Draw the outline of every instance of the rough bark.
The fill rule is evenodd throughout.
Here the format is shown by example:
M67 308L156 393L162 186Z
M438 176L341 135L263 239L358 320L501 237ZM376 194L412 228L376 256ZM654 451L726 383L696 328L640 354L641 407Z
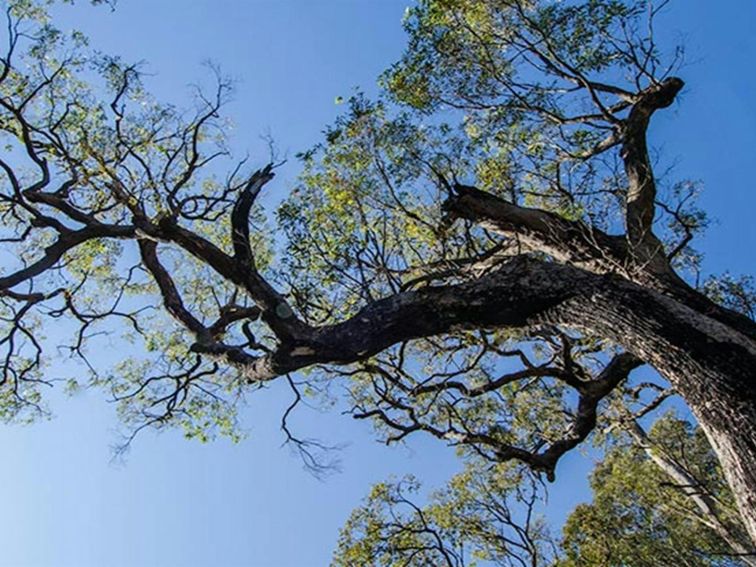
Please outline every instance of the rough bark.
M756 373L756 344L746 336L715 320L660 294L643 300L640 295L621 293L606 302L610 297L602 298L591 312L582 314L587 326L594 331L612 332L609 336L652 365L668 380L684 399L707 435L722 465L751 539L756 543L756 389L753 384Z

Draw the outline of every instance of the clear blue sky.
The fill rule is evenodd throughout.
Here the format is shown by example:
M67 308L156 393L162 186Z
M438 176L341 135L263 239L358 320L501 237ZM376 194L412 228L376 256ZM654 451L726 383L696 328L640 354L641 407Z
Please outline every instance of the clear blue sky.
M434 442L418 439L408 448L386 448L375 442L367 425L339 415L300 412L295 421L299 430L334 443L351 443L342 453L343 471L321 482L302 470L301 463L284 447L277 423L290 397L282 384L251 395L243 417L251 437L237 446L223 441L205 445L184 441L179 434L141 435L123 467L110 464L110 445L116 440L114 411L97 393L86 392L55 404L56 419L32 427L0 427L3 461L0 470L0 564L7 566L206 566L303 567L327 565L340 526L373 482L411 471L431 485L442 483L458 467L449 451ZM145 59L154 75L149 84L162 100L181 100L188 84L202 76L201 61L210 58L239 80L235 101L227 109L236 122L235 147L264 152L259 136L269 132L290 155L311 146L339 110L333 98L350 93L354 85L375 93L375 77L402 52L404 37L399 23L408 0L255 1L251 0L121 0L116 13L82 6L62 9L63 28L78 27L91 35L93 47L134 60ZM755 195L751 170L756 146L756 75L756 4L750 0L676 0L664 16L660 32L665 41L681 36L687 45L689 65L680 72L688 84L678 104L655 118L650 137L667 162L676 162L675 176L702 180L707 187L701 202L717 220L700 247L707 253L706 267L711 271L753 272L756 258ZM560 466L550 502L555 520L584 496L589 460L575 455ZM292 183L298 167L292 162L281 170L272 199L282 196Z

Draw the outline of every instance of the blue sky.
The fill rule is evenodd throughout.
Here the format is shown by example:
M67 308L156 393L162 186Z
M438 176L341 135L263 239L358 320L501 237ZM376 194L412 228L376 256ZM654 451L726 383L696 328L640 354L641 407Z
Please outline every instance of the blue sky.
M422 438L407 447L386 448L376 443L367 425L336 414L301 411L294 420L298 430L334 443L350 443L342 453L343 471L322 481L314 479L282 444L278 423L290 397L283 383L252 395L242 418L251 436L237 446L224 441L203 445L185 441L178 433L144 434L138 439L124 465L112 465L110 445L116 440L114 410L94 391L55 403L56 419L28 427L0 427L3 456L0 479L2 565L12 566L211 566L302 567L327 565L340 526L373 482L411 471L431 485L442 483L458 466L449 450ZM312 145L339 110L334 97L348 96L356 85L374 94L376 76L402 52L404 38L400 23L407 0L254 1L232 0L121 0L116 13L82 6L60 10L63 28L78 27L90 35L93 47L134 60L145 60L152 75L148 83L160 99L182 102L187 85L203 76L202 60L214 60L240 82L227 112L235 121L235 147L266 155L260 136L270 133L290 156ZM756 235L751 167L756 146L756 78L752 72L756 53L756 5L750 0L732 0L725 5L705 0L677 0L664 15L659 29L662 42L683 38L688 50L688 65L679 73L688 83L678 103L654 119L650 140L676 168L673 175L704 181L702 204L717 221L701 244L708 271L754 272ZM557 520L584 496L590 459L574 455L560 466L550 501L552 515ZM279 199L293 183L298 168L293 160L281 169L269 201ZM116 348L106 356L120 357Z

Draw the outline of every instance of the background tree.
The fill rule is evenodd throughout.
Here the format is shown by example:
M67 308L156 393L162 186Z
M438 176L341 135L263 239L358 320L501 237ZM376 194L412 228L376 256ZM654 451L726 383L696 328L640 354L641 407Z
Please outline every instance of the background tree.
M496 463L517 459L552 478L559 458L588 437L607 403L627 388L656 391L660 384L634 383L629 374L642 363L652 365L685 400L713 445L752 538L756 540L756 413L754 323L731 309L751 297L741 285L711 284L724 307L687 283L677 272L696 267L697 257L688 245L706 218L690 205L696 186L685 181L658 192L645 135L652 114L671 105L684 83L671 75L677 60L665 67L652 35L655 8L643 2L593 1L582 3L438 0L422 2L408 14L409 47L403 59L385 75L386 99L375 102L356 95L321 146L305 153L302 183L278 211L284 254L274 260L274 248L254 199L273 177L273 164L249 174L245 161L228 164L220 114L230 84L218 73L214 92L196 90L196 107L187 113L155 101L141 87L139 67L88 52L82 36L63 37L38 4L17 0L9 6L8 47L0 74L0 126L8 150L3 158L2 240L7 259L1 280L4 412L9 420L43 411L40 389L50 347L62 347L89 365L92 384L110 389L132 434L147 426L182 425L188 436L234 435L234 402L253 386L309 368L292 386L326 390L331 383L347 384L354 417L372 419L389 442L422 431L459 447L461 455ZM139 343L143 355L106 368L89 353L102 331ZM70 331L71 344L50 346L41 329L50 320Z
M446 567L459 567L478 561L507 566L546 565L555 555L556 548L542 519L537 516L537 501L544 496L542 483L524 468L510 464L494 465L478 460L467 467L465 471L453 477L447 487L432 494L428 504L421 507L415 503L420 486L414 478L375 485L364 505L356 509L344 527L334 557L333 565L343 567L362 565L442 565Z
M756 559L751 553L751 542L738 520L737 509L722 475L721 468L702 431L684 420L667 415L656 422L648 435L634 422L630 429L630 434L613 446L592 474L593 502L578 505L566 522L562 544L564 557L556 565L610 565L647 566L658 565L661 559L670 565L755 565Z
M655 567L660 565L721 566L754 565L756 558L746 556L750 540L738 521L738 513L714 455L701 429L669 414L658 420L648 435L635 424L632 434L614 435L611 446L592 474L593 502L578 505L568 518L560 540L544 526L543 513L546 488L521 465L473 462L444 488L431 494L423 506L418 505L420 485L413 479L378 484L345 525L332 564L340 566L375 565L489 565L518 566ZM633 439L633 435L643 435L645 447L653 447L654 454L674 463L675 473L660 465ZM695 499L707 500L710 504L700 507ZM685 484L678 482L681 473L688 477Z

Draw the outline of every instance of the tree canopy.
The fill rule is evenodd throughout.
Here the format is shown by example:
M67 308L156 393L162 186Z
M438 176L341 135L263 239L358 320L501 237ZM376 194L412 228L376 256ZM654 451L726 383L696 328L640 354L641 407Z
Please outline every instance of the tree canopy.
M593 435L599 443L613 427L629 431L640 449L612 449L596 472L596 500L576 511L565 529L567 561L610 553L616 565L628 560L629 540L658 556L676 540L691 546L679 560L702 565L723 544L740 555L756 542L756 419L754 293L748 278L727 277L698 282L701 257L690 245L708 219L694 204L699 185L686 179L660 187L648 150L647 131L652 115L671 106L685 83L677 76L682 52L656 46L653 20L665 3L638 1L423 0L406 12L408 43L404 56L381 77L383 93L376 101L355 93L320 145L298 154L303 166L298 184L272 216L255 202L283 163L234 158L228 147L223 109L232 84L213 66L214 88L195 88L193 108L183 109L155 100L143 85L140 66L91 50L81 33L64 34L50 21L45 2L14 0L8 3L8 47L0 62L0 131L7 151L0 158L3 267L0 282L2 415L5 421L30 419L46 410L41 388L53 378L46 369L57 353L68 353L88 370L69 382L69 388L100 387L112 394L127 430L124 447L144 428L182 427L187 436L206 440L218 434L236 437L236 403L262 383L285 380L297 395L335 400L357 419L368 419L388 444L422 433L456 447L469 468L423 510L406 497L415 481L378 486L344 533L344 557L369 550L381 565L402 562L402 549L427 548L433 560L462 565L468 544L489 561L530 564L556 557L556 546L541 523L527 514L539 495L541 477L553 481L559 459ZM648 474L711 480L716 464L702 436L673 421L658 426L662 438L680 437L697 457L694 468L654 455L638 422L676 393L685 401L718 458L731 493L721 485L706 499L681 489L684 503L707 517L707 529L662 509L656 526L647 517L665 497L652 480L649 496L639 484ZM103 332L129 345L127 356L111 365L95 353ZM312 469L322 466L319 444L301 439L285 425L284 429ZM625 529L629 535L607 552L597 541ZM44 332L50 323L65 331L67 342L53 345ZM660 372L657 380L638 380L631 373L645 364ZM395 534L390 515L397 506L408 508ZM464 511L465 525L451 521L449 507ZM734 497L740 520L722 502ZM387 528L398 547L383 548ZM511 505L526 518L510 518Z

